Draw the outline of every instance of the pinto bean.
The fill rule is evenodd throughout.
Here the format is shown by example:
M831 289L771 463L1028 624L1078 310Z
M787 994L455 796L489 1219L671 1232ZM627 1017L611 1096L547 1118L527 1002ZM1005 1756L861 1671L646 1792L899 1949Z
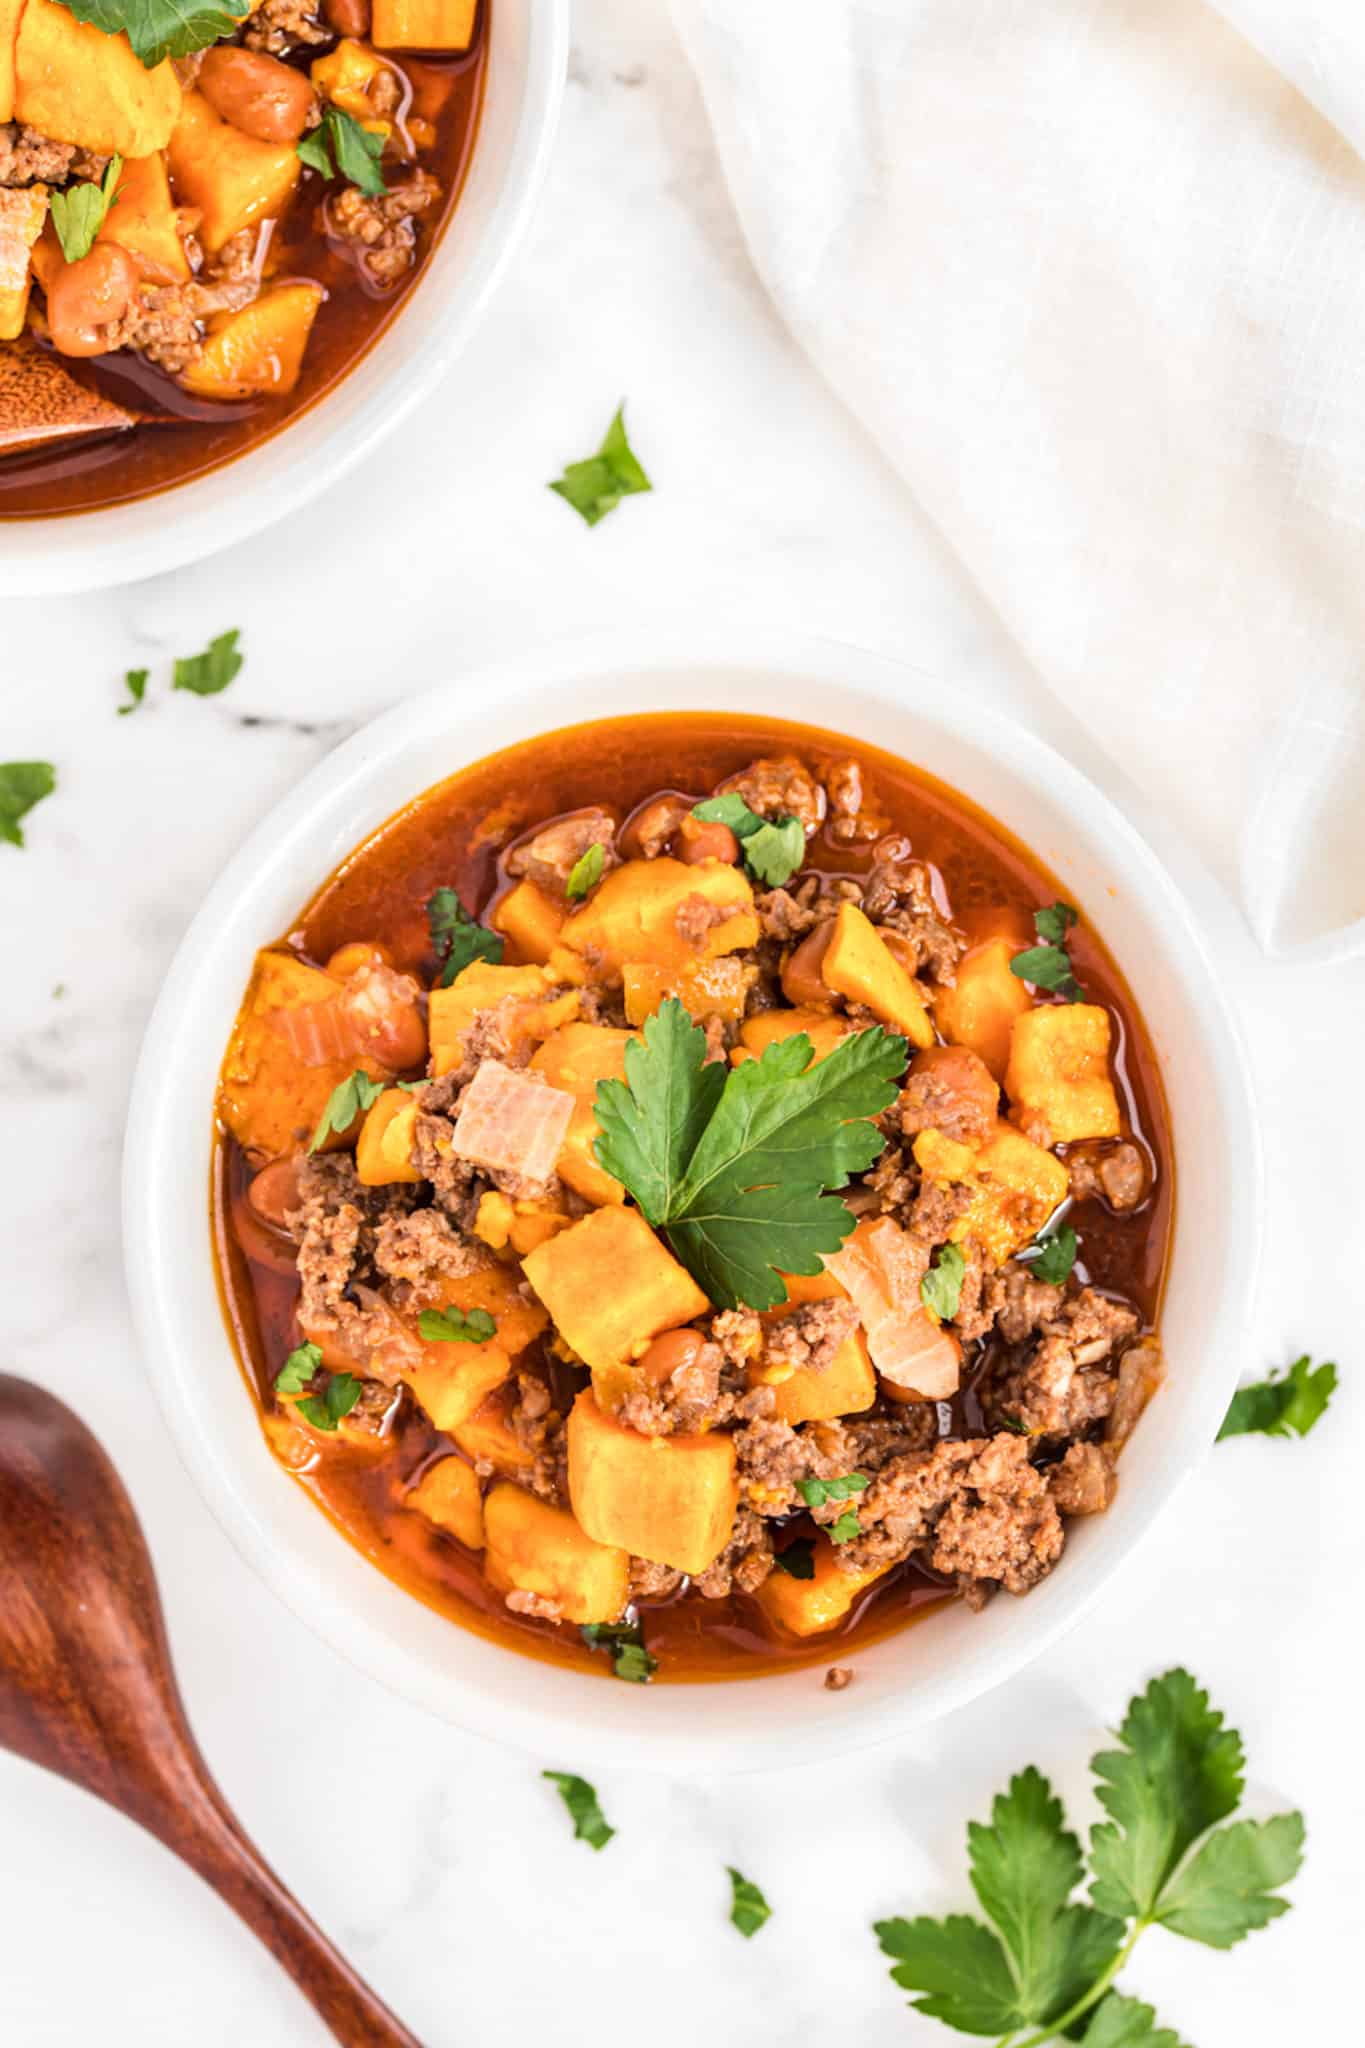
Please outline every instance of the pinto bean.
M690 800L680 795L665 794L648 801L627 819L618 836L618 846L624 859L654 858L663 853L682 821L690 813Z
M305 74L269 55L233 46L219 46L209 49L199 73L198 88L217 113L239 131L259 141L275 143L297 142L305 132L315 101L314 90Z
M839 999L825 982L820 969L834 931L835 919L826 918L812 929L787 958L781 972L781 983L784 994L794 1006L804 1008L833 1008Z
M287 1212L298 1208L300 1199L297 1176L298 1161L293 1158L281 1158L269 1162L253 1178L247 1187L247 1200L255 1214L264 1222L283 1233L287 1228L285 1218Z
M339 36L361 39L369 37L371 22L371 0L323 0L323 12L329 24Z
M92 357L103 353L110 346L111 330L133 304L138 288L138 272L132 257L117 243L97 243L84 258L64 266L53 280L47 295L47 317L53 345L60 353L73 357Z
M696 1364L705 1343L702 1333L692 1327L667 1331L654 1340L639 1361L639 1368L645 1378L661 1384L669 1380L676 1371Z
M365 968L377 965L393 967L392 956L388 948L380 944L361 941L352 941L345 943L332 954L326 964L326 973L340 980L345 980Z
M733 865L739 854L739 842L733 831L722 822L700 820L688 813L679 822L674 836L676 855L684 864L697 864L710 859Z

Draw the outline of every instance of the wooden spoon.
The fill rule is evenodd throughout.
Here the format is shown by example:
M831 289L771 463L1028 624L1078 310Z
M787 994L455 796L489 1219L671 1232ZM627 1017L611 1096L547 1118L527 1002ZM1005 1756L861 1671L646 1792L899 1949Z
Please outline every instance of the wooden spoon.
M58 1400L32 1383L0 1374L0 1745L77 1783L139 1823L205 1879L263 1941L346 2048L422 2048L300 1908L242 1831L210 1776L187 1723L173 1672L152 1565L139 1524L113 1465L84 1424Z

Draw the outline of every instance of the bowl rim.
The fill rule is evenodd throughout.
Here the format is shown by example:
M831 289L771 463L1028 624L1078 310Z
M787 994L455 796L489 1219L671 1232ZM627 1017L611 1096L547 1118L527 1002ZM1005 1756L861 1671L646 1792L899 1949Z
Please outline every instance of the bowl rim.
M0 522L0 597L34 597L100 590L182 568L243 542L298 511L336 484L432 395L482 320L530 226L551 162L568 73L572 0L524 0L524 56L515 129L484 228L465 272L446 277L441 257L454 255L455 227L473 175L471 168L444 233L414 291L389 327L333 387L270 435L219 466L141 498L103 508ZM355 396L368 365L387 351L396 356L391 370L362 398ZM338 420L341 430L317 436L317 418ZM480 158L477 137L471 165Z
M350 1662L400 1696L467 1731L552 1759L568 1747L585 1764L721 1774L777 1769L869 1748L941 1719L1032 1665L1082 1618L1210 1450L1238 1375L1260 1256L1263 1166L1247 1053L1203 924L1234 923L1236 913L1179 841L1155 829L1201 903L1201 917L1121 801L1008 716L947 694L923 670L837 642L782 629L679 631L652 649L628 631L546 644L447 680L394 707L343 742L275 804L222 871L191 923L164 979L138 1062L127 1118L123 1181L124 1252L129 1292L145 1367L182 1462L235 1548L295 1614ZM738 1741L719 1715L682 1711L683 1704L775 1689L793 1674L714 1685L650 1688L646 1698L680 1703L623 1726L593 1680L577 1680L593 1697L568 1713L548 1667L503 1650L504 1663L545 1682L503 1691L393 1643L269 1540L199 1402L172 1305L175 1260L211 1257L206 1208L184 1246L174 1240L188 1226L165 1195L163 1165L184 1142L173 1076L199 1034L213 1029L219 1059L232 1018L193 1018L198 987L250 922L252 906L286 873L301 904L344 854L402 805L374 801L359 831L354 816L385 772L440 737L451 746L436 782L509 743L463 745L461 712L495 704L495 716L528 715L522 738L603 716L602 692L668 689L670 676L701 671L799 674L833 693L825 725L841 730L840 699L902 709L1045 791L1048 804L1103 828L1158 898L1162 932L1188 981L1198 974L1201 1012L1217 1055L1211 1081L1236 1163L1219 1184L1228 1208L1225 1250L1205 1358L1178 1387L1183 1422L1177 1451L1147 1484L1129 1536L1108 1536L1120 1514L1103 1516L1095 1545L1029 1596L1036 1624L906 1693L865 1705L845 1692L837 1717ZM407 801L433 784L416 780Z

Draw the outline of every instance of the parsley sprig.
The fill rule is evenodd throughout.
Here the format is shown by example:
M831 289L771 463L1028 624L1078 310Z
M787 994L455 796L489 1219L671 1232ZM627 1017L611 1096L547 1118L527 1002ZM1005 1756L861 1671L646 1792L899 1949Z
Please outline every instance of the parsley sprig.
M484 927L471 917L454 888L443 886L436 889L426 905L432 947L440 967L436 986L448 988L463 969L478 958L497 965L503 960L504 940L500 935Z
M166 57L186 57L234 33L250 10L248 0L60 0L76 20L93 26L109 35L125 32L134 53L146 68L152 69Z
M1070 1275L1074 1266L1079 1246L1077 1233L1071 1226L1063 1224L1039 1236L1032 1246L1025 1248L1018 1256L1029 1264L1030 1273L1038 1279L1052 1285L1062 1285Z
M304 1342L292 1350L275 1380L275 1388L279 1393L293 1397L296 1411L316 1429L325 1433L334 1433L343 1419L354 1409L360 1397L361 1380L351 1373L332 1374L322 1394L307 1393L323 1363L323 1352L314 1342Z
M176 658L174 662L172 688L176 690L186 690L200 696L217 695L232 682L243 666L245 657L238 651L239 629L234 629L213 638L204 652L190 657Z
M566 465L562 477L548 486L574 508L590 528L600 522L628 495L651 492L653 486L631 447L624 426L624 400L616 412L596 456Z
M731 1070L705 1060L706 1040L679 1001L668 997L625 1052L626 1079L599 1082L594 1105L602 1131L593 1148L598 1162L624 1184L651 1225L663 1230L673 1251L713 1302L723 1307L772 1308L787 1299L781 1273L813 1274L852 1230L855 1218L831 1192L875 1161L886 1141L871 1120L893 1100L906 1057L905 1040L876 1027L851 1035L814 1066L809 1038L798 1033Z
M318 126L297 143L295 153L304 164L328 179L339 176L348 181L368 197L385 197L387 188L380 166L385 140L383 134L368 129L351 114L336 106L328 106Z
M54 228L67 263L74 263L88 255L111 207L115 203L118 183L123 167L123 158L115 152L110 159L102 178L97 182L79 181L51 193L49 205Z
M929 1309L942 1321L948 1321L957 1315L966 1271L966 1259L960 1245L949 1242L939 1249L930 1268L921 1279L919 1292L922 1304Z
M586 1841L592 1849L601 1851L617 1832L605 1821L595 1788L581 1776L552 1770L543 1770L541 1776L554 1783L574 1824L574 1839Z
M767 888L782 887L802 866L805 856L805 832L800 820L789 814L770 821L755 813L737 792L727 792L695 805L691 815L703 822L719 822L729 827L739 840L743 862L751 877Z
M492 1340L496 1334L496 1321L488 1311L477 1307L465 1313L454 1306L441 1309L423 1309L419 1315L419 1334L423 1341L461 1342L482 1343Z
M310 1153L316 1152L330 1135L347 1133L361 1114L367 1112L384 1091L384 1084L373 1080L363 1069L357 1069L334 1089L328 1099L308 1149Z
M1216 1440L1252 1433L1280 1436L1305 1436L1325 1412L1337 1383L1337 1366L1329 1361L1314 1369L1307 1353L1294 1362L1287 1375L1272 1374L1266 1379L1237 1390Z
M39 802L52 794L56 786L56 771L52 763L37 761L0 762L0 840L22 848L26 842L19 821Z
M1067 933L1080 921L1076 909L1060 901L1034 913L1034 923L1039 945L1021 952L1010 960L1010 970L1015 976L1051 993L1058 993L1068 1001L1080 1001L1083 992L1075 973L1066 945Z
M566 899L572 902L582 901L601 880L605 864L605 848L601 842L593 842L575 862L568 875L565 886Z
M637 1623L592 1623L581 1625L580 1632L583 1640L591 1649L602 1649L612 1656L614 1676L631 1683L649 1683L657 1669L657 1660L646 1648L641 1624Z
M764 1926L771 1915L771 1910L761 1889L732 1866L726 1866L732 1885L731 1922L745 1938L749 1939Z
M1121 1746L1092 1758L1099 1799L1110 1817L1091 1832L1089 1902L1073 1901L1087 1861L1047 1780L1031 1765L994 1801L990 1824L968 1823L970 1880L986 1920L963 1916L882 1920L874 1928L897 1983L916 1994L915 2009L963 2032L996 2036L999 2048L1035 2048L1064 2036L1089 2048L1181 2048L1174 2033L1156 2026L1152 2008L1111 1988L1142 1934L1154 1925L1214 1948L1227 1948L1289 1909L1277 1892L1299 1870L1305 1833L1300 1813L1221 1824L1237 1809L1243 1790L1243 1745L1187 1671L1176 1669L1155 1680L1131 1703L1117 1738Z

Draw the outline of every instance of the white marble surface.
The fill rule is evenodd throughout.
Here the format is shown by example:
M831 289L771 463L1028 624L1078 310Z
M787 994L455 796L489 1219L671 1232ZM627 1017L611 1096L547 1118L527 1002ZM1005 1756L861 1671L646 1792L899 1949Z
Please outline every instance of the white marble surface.
M1045 1665L926 1737L816 1772L716 1784L600 1773L617 1839L598 1857L576 1843L532 1765L429 1722L338 1662L255 1583L176 1462L131 1343L121 1271L116 1192L122 1115L139 1038L166 962L224 854L337 737L405 692L534 636L679 616L795 624L914 659L972 697L1010 709L1087 762L1063 714L1043 701L868 441L850 426L776 325L747 268L694 91L658 5L583 0L559 154L537 228L489 322L433 408L300 523L177 576L82 601L8 606L0 758L48 756L60 765L60 795L33 814L25 853L0 848L6 1366L50 1385L84 1412L119 1462L152 1541L190 1716L227 1794L278 1869L431 2048L472 2041L594 2043L615 2032L664 2044L793 2040L828 2024L871 2048L950 2038L906 2011L867 1929L878 1915L966 1906L962 1830L1016 1765L1035 1759L1092 1819L1084 1763L1132 1691L1156 1669L1188 1660L1246 1734L1256 1801L1305 1807L1311 1844L1291 1916L1229 1958L1152 1934L1128 1977L1197 2048L1356 2040L1347 1985L1362 1924L1358 1542L1365 1201L1357 1163L1365 967L1286 974L1243 952L1225 962L1252 1040L1270 1168L1268 1253L1248 1374L1307 1349L1339 1358L1346 1378L1331 1424L1307 1442L1222 1445L1094 1615ZM56 1780L0 1756L0 2038L16 2047L303 2048L322 2033L283 1978L213 1898L135 1830ZM561 461L587 451L622 393L657 490L590 534L542 487ZM248 664L232 690L212 702L164 694L166 661L238 624ZM726 1862L765 1885L775 1918L749 1945L726 1922ZM123 669L154 668L153 697L134 718L114 717Z

